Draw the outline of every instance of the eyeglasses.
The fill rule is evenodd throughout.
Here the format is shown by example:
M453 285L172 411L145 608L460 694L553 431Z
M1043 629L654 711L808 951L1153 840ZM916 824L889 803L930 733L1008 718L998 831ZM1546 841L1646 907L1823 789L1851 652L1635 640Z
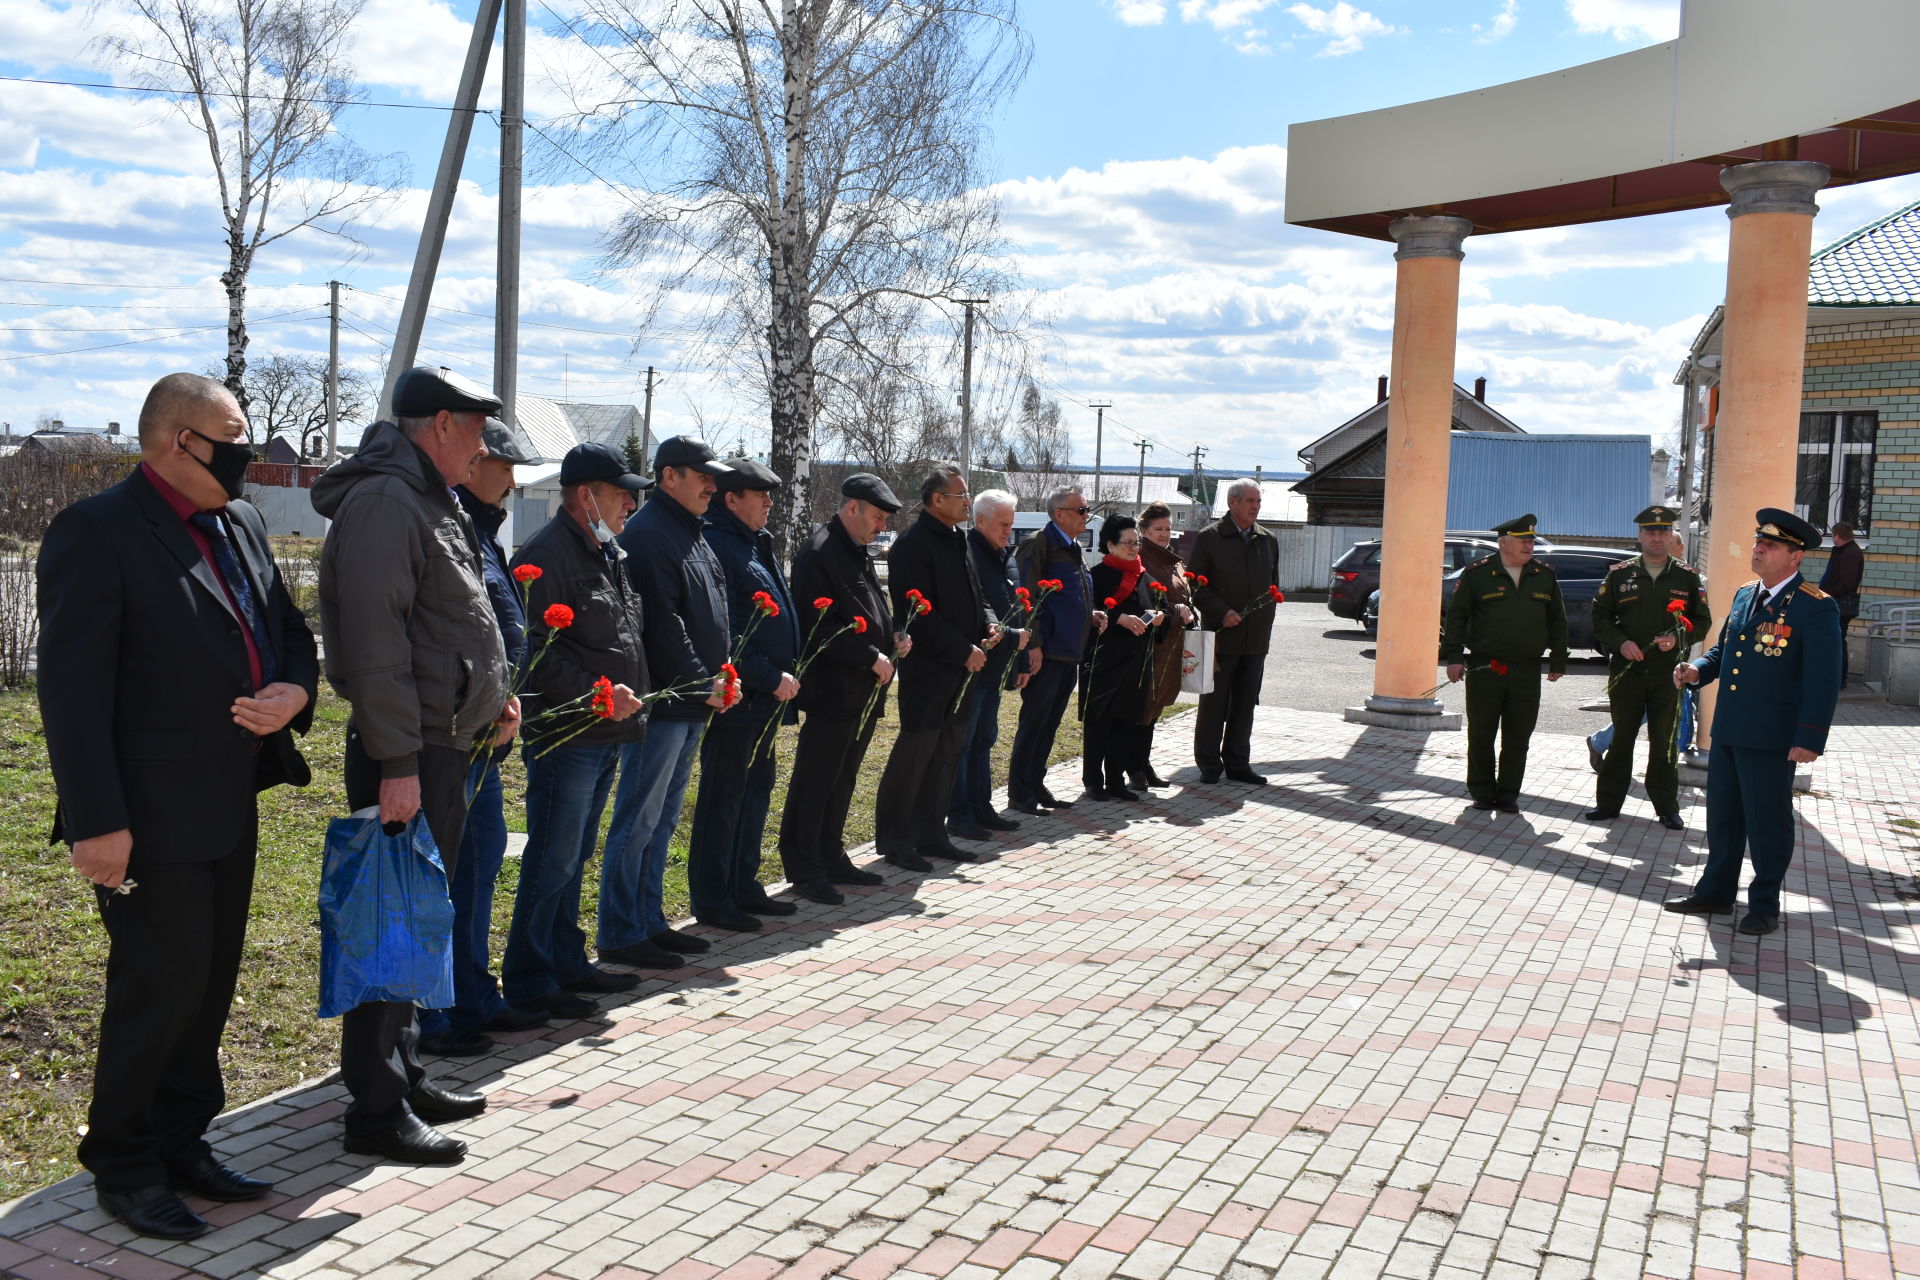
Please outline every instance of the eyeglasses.
M1090 515L1092 509L1085 505L1077 507L1064 507L1056 509L1055 511L1079 515L1083 517Z
M935 491L935 496L951 498L968 499L972 496L966 489L958 492Z
M1116 541L1116 545L1125 548L1136 548L1141 544L1138 538L1130 539L1123 538Z

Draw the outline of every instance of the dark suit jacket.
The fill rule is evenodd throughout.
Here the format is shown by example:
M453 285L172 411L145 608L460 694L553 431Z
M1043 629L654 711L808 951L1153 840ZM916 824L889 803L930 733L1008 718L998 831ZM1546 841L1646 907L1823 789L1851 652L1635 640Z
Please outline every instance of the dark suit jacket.
M1841 628L1837 606L1830 596L1794 575L1770 613L1759 608L1760 583L1757 579L1738 589L1717 642L1696 664L1703 685L1720 680L1711 728L1712 742L1730 746L1784 751L1797 746L1824 753L1841 686Z
M794 561L791 574L792 597L808 618L803 637L814 628L813 600L826 596L834 601L806 651L821 650L808 666L796 702L803 713L829 720L852 720L858 717L875 687L874 660L892 654L893 617L865 546L854 541L837 514L816 527ZM848 629L856 616L866 619L867 629L861 634ZM876 706L884 709L884 693Z
M923 512L917 521L897 538L888 556L888 584L895 614L914 642L901 664L900 722L903 730L934 728L948 718L966 675L964 665L973 647L983 641L995 619L984 603L981 588L967 549L966 534ZM908 589L918 589L932 605L929 611L916 617L906 599Z
M44 537L37 565L39 617L38 694L58 798L54 837L72 842L130 828L131 864L211 860L231 852L255 823L255 791L283 782L305 786L310 774L291 737L311 724L318 672L313 636L280 581L260 515L238 500L227 507L233 544L263 605L280 680L306 689L309 704L289 726L259 742L232 722L231 703L254 693L240 620L182 522L141 471L126 481L57 514Z
M1230 514L1197 533L1187 567L1198 576L1209 580L1205 586L1196 581L1193 594L1205 628L1217 632L1216 653L1227 656L1268 653L1274 621L1274 610L1270 605L1248 615L1249 606L1258 603L1277 582L1278 553L1276 537L1256 524L1243 536ZM1242 613L1244 621L1232 628L1222 627L1223 619L1230 610Z

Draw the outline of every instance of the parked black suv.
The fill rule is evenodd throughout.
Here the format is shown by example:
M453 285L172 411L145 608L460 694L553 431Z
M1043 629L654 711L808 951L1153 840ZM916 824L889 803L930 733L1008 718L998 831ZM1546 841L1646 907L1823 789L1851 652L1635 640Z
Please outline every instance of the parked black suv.
M1381 544L1378 539L1356 543L1332 565L1327 608L1338 617L1362 620L1368 599L1379 586ZM1449 533L1445 540L1446 549L1443 572L1452 572L1498 549L1493 533Z
M1636 550L1582 547L1559 547L1537 550L1535 558L1553 569L1558 576L1568 617L1570 650L1597 649L1592 628L1591 607L1598 590L1610 567L1636 554ZM1377 634L1379 592L1375 590L1370 595L1362 621L1369 635ZM1442 612L1458 583L1460 570L1456 569L1446 575L1442 584Z

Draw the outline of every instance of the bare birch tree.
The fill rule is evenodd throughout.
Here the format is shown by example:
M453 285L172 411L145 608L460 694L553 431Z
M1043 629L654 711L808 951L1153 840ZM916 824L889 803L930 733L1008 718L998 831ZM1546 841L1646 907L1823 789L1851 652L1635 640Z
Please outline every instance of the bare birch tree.
M858 367L902 371L899 334L933 321L927 305L1005 286L995 261L1002 248L994 206L980 194L984 122L1025 71L1029 51L1012 0L585 0L580 34L599 51L618 82L610 92L604 74L575 87L576 127L598 155L626 162L636 206L612 229L608 259L615 265L651 264L669 252L680 259L663 280L666 290L705 289L718 303L707 315L711 333L759 368L769 404L772 467L784 477L774 527L784 552L805 529L821 379Z
M126 65L137 82L176 93L175 107L205 139L219 195L227 264L221 276L228 308L225 383L244 409L248 409L246 298L249 274L261 249L306 227L350 236L350 215L390 195L403 173L398 158L368 155L337 131L339 113L361 100L348 57L349 35L367 0L125 0L139 19L134 29L103 36L100 43Z

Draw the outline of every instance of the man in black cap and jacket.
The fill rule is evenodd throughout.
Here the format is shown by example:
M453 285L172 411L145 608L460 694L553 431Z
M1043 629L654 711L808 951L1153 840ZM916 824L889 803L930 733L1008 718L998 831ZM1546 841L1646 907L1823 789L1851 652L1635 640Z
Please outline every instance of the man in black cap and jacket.
M652 704L646 738L623 748L603 871L598 937L602 958L643 968L679 968L682 956L709 950L707 940L671 930L664 914L664 878L668 846L687 790L697 746L707 723L727 711L722 668L728 661L730 639L724 575L717 557L701 536L701 521L716 490L716 477L731 473L702 438L676 435L661 442L654 459L655 491L617 539L628 555L625 564L646 611L645 644L650 673L657 690L680 690Z
M796 702L803 716L780 832L780 850L786 877L800 896L819 903L838 904L845 900L836 886L882 884L881 875L854 868L845 849L844 828L857 776L885 701L885 687L894 676L893 659L912 647L909 639L895 636L893 616L873 568L868 548L902 504L878 476L856 472L843 483L841 509L815 530L793 562L792 592L812 616L815 600L831 599L815 638L821 652L810 665Z
M954 775L969 724L960 707L964 684L987 665L986 651L997 639L997 620L986 608L964 534L958 527L970 514L971 498L963 471L945 463L931 470L921 485L922 512L916 523L900 535L889 552L889 589L894 610L915 646L901 661L900 728L878 789L876 807L876 848L890 863L908 870L930 870L929 856L971 863L983 858L954 846L945 828Z
M487 596L479 540L453 492L485 453L484 422L503 408L498 397L456 376L423 365L402 373L393 390L395 420L369 427L355 456L328 468L311 490L316 511L332 520L318 576L326 676L351 706L343 777L350 810L377 807L381 821L394 829L421 813L449 872L455 871L466 817L468 766L475 747L510 742L520 722L499 628ZM486 1104L479 1094L452 1094L429 1083L419 1062L416 1011L412 1001L365 1002L342 1016L342 1079L352 1098L345 1117L347 1151L418 1164L457 1163L466 1146L429 1126L478 1114Z
M708 506L703 537L720 561L725 575L730 628L742 699L730 712L714 719L700 748L700 787L693 820L687 868L692 910L699 923L732 931L758 931L761 915L783 916L796 913L795 905L769 898L759 881L760 851L775 778L775 718L783 720L799 688L800 617L779 564L768 525L780 477L752 458L727 459L731 473L717 477L718 499ZM779 612L769 615L759 602L769 600Z
M528 715L524 747L528 833L502 970L506 999L514 1008L569 1018L584 1017L596 1008L587 995L630 989L638 979L594 966L587 954L579 914L584 869L598 842L601 818L621 748L640 741L647 730L640 702L648 690L649 673L642 640L643 608L623 566L624 551L615 543L647 482L628 472L623 457L604 443L577 444L561 461L561 510L521 546L512 567L525 577L531 627L526 688ZM572 611L567 626L546 615L560 605ZM608 681L594 705L596 681Z

